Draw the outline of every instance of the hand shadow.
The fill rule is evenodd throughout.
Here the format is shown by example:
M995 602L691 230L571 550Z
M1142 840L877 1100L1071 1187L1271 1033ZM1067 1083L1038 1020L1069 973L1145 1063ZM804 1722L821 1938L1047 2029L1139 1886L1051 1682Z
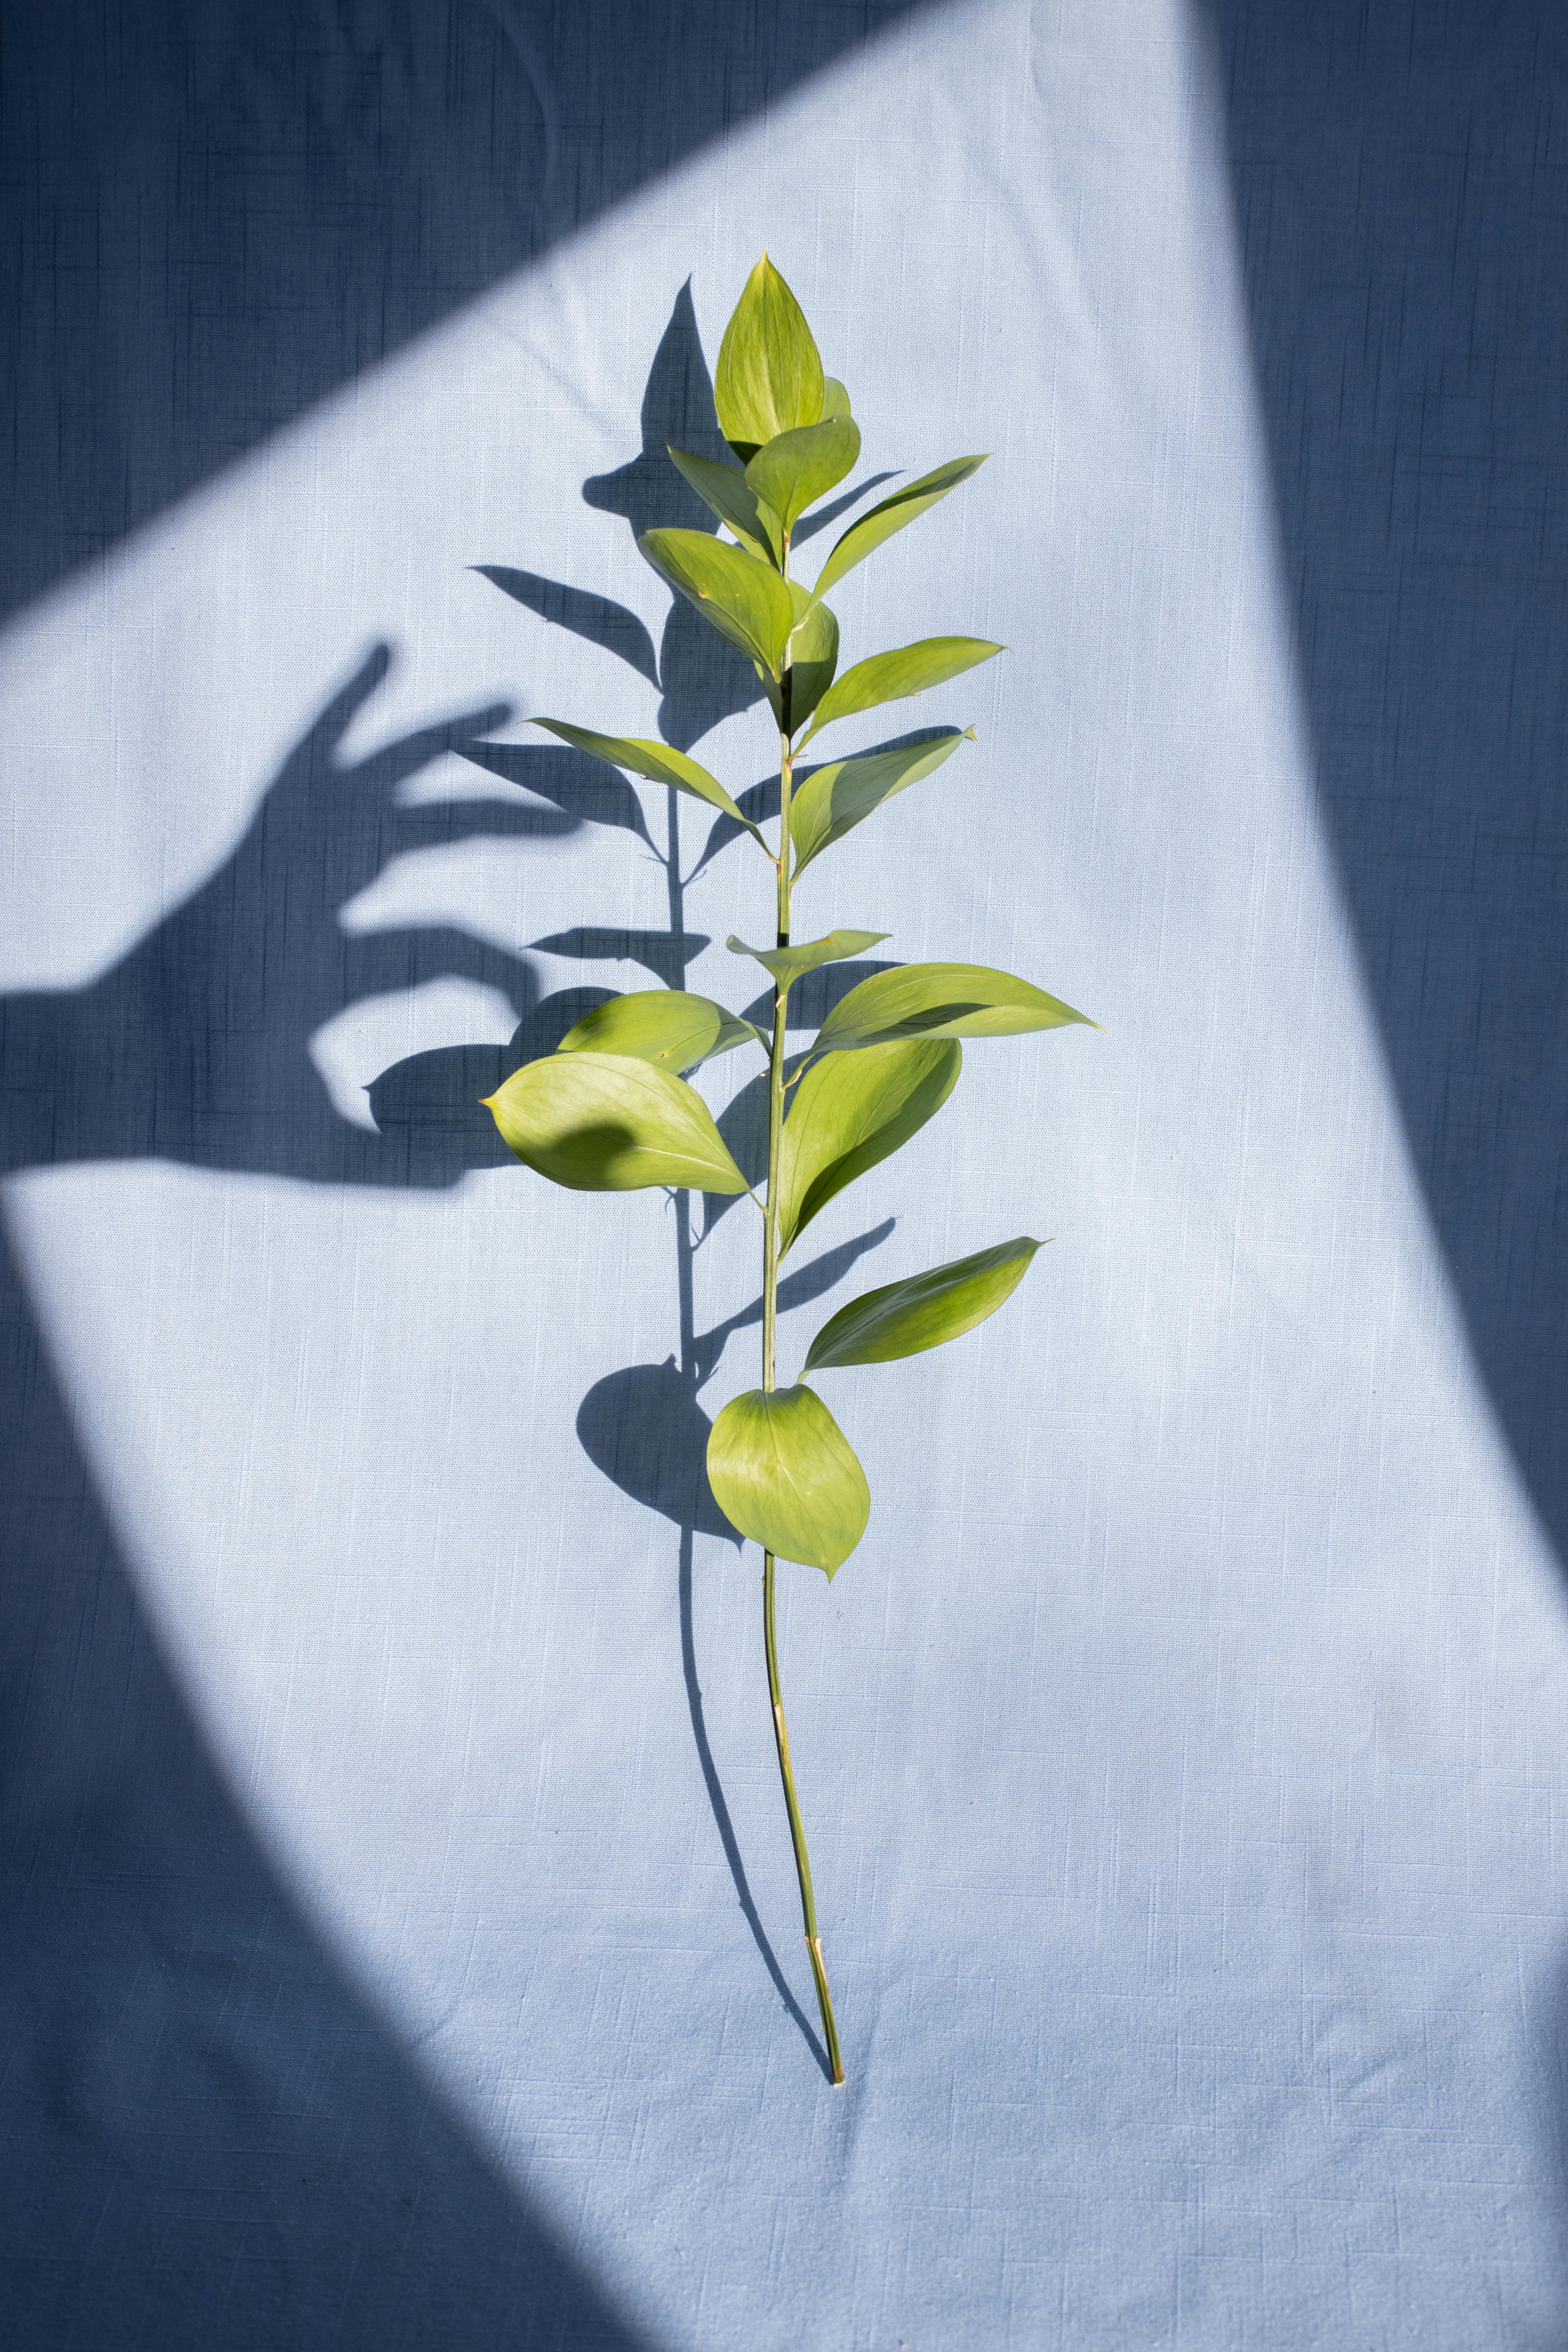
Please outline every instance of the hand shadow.
M510 715L504 705L477 709L402 737L353 764L340 757L343 736L387 673L391 654L378 646L288 757L231 859L103 976L78 991L17 993L0 1001L0 1062L8 1105L4 1168L155 1158L216 1170L280 1175L314 1182L440 1187L477 1163L466 1141L427 1123L374 1133L342 1118L310 1057L310 1039L354 1002L457 975L500 991L526 1020L538 1013L538 983L527 961L449 925L352 933L343 929L340 910L401 852L476 837L551 840L575 831L583 819L567 808L468 799L404 806L400 789L441 755L466 751Z

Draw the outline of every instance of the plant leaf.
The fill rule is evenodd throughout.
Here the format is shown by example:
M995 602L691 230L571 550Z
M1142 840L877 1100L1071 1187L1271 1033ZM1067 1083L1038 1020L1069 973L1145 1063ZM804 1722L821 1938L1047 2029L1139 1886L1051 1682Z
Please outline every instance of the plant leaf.
M731 934L726 944L731 952L751 957L766 968L776 982L787 987L803 973L826 963L852 959L891 935L850 929L837 929L816 941L767 950L753 948Z
M875 974L851 990L829 1013L819 1033L812 1053L861 1049L894 1039L1006 1035L1076 1024L1098 1026L1085 1015L1014 975L987 968L953 963L918 963Z
M721 430L743 463L777 435L817 424L822 415L826 383L816 345L794 294L765 252L750 276L721 340L714 377L715 405Z
M750 1041L767 1051L766 1044L754 1026L703 995L675 990L654 990L621 994L593 1009L561 1038L557 1052L590 1051L634 1057L681 1074Z
M580 1191L619 1191L663 1185L729 1195L746 1191L745 1179L727 1150L701 1097L682 1079L644 1059L617 1054L575 1051L547 1055L515 1071L487 1102L504 1140L520 1160L556 1183Z
M831 377L825 377L821 421L825 422L836 417L848 417L851 414L850 399L847 389L840 380Z
M639 551L668 583L687 597L718 632L777 677L795 621L794 606L787 587L776 570L742 548L728 544L703 531L672 528L651 530L637 541Z
M890 1360L921 1352L963 1335L1000 1308L1019 1283L1041 1244L1025 1235L907 1280L867 1293L837 1312L816 1336L807 1356L805 1370L837 1368Z
M737 1530L781 1558L822 1569L829 1580L859 1542L869 1515L869 1496L863 1470L826 1406L808 1387L799 1385L769 1392L755 1389L732 1400L716 1417L707 1448L708 1478L721 1509Z
M852 468L859 454L861 436L852 418L844 415L777 436L761 448L746 466L744 480L790 532L807 507L843 479Z
M782 1132L778 1192L781 1256L823 1208L854 1180L893 1153L935 1115L952 1091L962 1066L962 1047L953 1040L929 1043L894 1043L850 1055L831 1055L802 1076Z
M759 827L743 814L717 779L687 754L663 743L645 739L623 739L607 736L542 717L530 722L548 730L564 741L615 766L687 793L708 803L739 823L755 839L770 857L773 855Z
M825 766L805 778L796 788L792 802L790 829L797 877L816 856L842 838L886 800L938 769L963 740L973 740L973 730L954 732L921 744L851 758Z
M751 487L743 468L695 456L668 446L668 454L675 466L700 499L752 552L778 570L782 563L782 528L778 517L761 502Z
M833 682L840 643L837 620L826 605L811 598L798 583L789 583L796 624L787 649L790 680L790 730L793 734L808 719Z
M829 607L815 600L799 583L788 583L796 620L785 657L790 684L789 733L795 734L831 684L836 670L839 644L838 625ZM778 725L784 730L785 722L782 679L772 678L759 664L754 664Z
M818 575L814 593L820 596L879 547L972 476L986 459L984 454L953 460L909 484L857 520L839 538Z
M965 637L936 637L863 659L840 676L819 704L806 740L833 720L894 700L911 697L986 660L1005 648L995 643Z

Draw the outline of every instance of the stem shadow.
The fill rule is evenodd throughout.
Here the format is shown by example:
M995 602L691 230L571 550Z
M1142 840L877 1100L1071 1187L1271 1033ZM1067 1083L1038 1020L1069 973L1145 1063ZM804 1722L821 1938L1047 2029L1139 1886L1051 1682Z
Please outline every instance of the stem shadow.
M708 1736L695 1654L693 1596L693 1531L688 1527L680 1530L679 1581L682 1666L694 1741L711 1811L740 1905L759 1953L779 1996L830 2085L833 2078L826 2047L788 1984L762 1921L751 1892L743 1861Z

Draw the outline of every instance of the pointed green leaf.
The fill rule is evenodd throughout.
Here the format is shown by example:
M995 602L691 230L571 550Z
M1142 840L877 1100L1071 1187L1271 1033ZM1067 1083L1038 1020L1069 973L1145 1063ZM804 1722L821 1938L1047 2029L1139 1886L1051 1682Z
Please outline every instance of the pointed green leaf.
M963 730L918 745L851 758L819 768L796 786L792 802L790 828L797 877L816 856L841 839L885 801L938 769L963 740L973 740L973 730Z
M777 435L818 423L823 412L825 380L816 345L794 294L764 252L750 277L721 340L714 378L715 406L721 432L744 462Z
M861 1297L836 1313L813 1340L806 1360L806 1370L887 1361L921 1352L963 1335L996 1311L1017 1286L1041 1244L1026 1235Z
M699 797L741 824L772 858L772 851L757 825L744 816L731 795L707 770L685 753L657 740L610 737L542 717L531 721L574 747L616 766Z
M811 1389L799 1385L769 1392L754 1389L730 1402L715 1420L707 1448L708 1478L721 1508L736 1529L778 1557L822 1569L830 1579L859 1542L869 1515L869 1496L863 1470L831 1413Z
M776 571L743 548L730 545L703 531L670 528L650 531L638 540L639 551L662 577L690 601L715 629L777 676L795 622L794 605L786 585Z
M850 399L847 388L838 379L825 376L821 422L837 417L848 417L851 414Z
M831 1055L802 1076L783 1129L778 1184L781 1256L817 1213L851 1181L896 1151L936 1114L952 1092L961 1070L962 1050L956 1041L895 1043L853 1054Z
M805 722L833 682L839 647L839 625L829 607L812 599L799 584L791 582L790 590L796 619L787 652L790 681L789 725L792 735Z
M1087 1016L1016 976L988 968L952 963L919 963L872 975L847 993L827 1016L812 1053L861 1049L894 1039L1007 1035L1074 1024L1096 1026Z
M754 555L778 568L782 562L782 528L778 517L762 502L752 488L743 469L687 453L669 446L668 454L682 476L714 513Z
M821 595L886 541L911 522L973 475L986 459L984 454L952 461L900 489L858 520L841 535L819 574L814 593Z
M748 1188L700 1097L679 1077L639 1057L575 1050L550 1055L519 1068L486 1102L505 1142L522 1162L567 1189L617 1192L657 1185L736 1195Z
M726 944L731 952L752 957L767 969L775 981L788 987L805 972L828 962L851 959L891 935L850 929L837 929L816 941L767 950L756 950L731 934Z
M910 698L990 658L1005 648L997 644L967 637L931 638L862 660L839 677L819 704L806 740L831 721L893 700Z
M851 417L838 417L779 436L761 448L746 466L745 479L757 499L779 517L789 532L805 509L847 476L859 454L861 434Z
M788 585L796 621L785 656L790 688L789 734L795 735L831 684L836 670L839 644L838 623L828 606L815 600L800 584L790 581ZM781 679L774 679L755 664L775 719L782 730L786 726Z
M670 989L625 992L593 1009L561 1039L557 1052L592 1051L641 1059L680 1074L748 1042L768 1050L759 1032L749 1023L702 995Z

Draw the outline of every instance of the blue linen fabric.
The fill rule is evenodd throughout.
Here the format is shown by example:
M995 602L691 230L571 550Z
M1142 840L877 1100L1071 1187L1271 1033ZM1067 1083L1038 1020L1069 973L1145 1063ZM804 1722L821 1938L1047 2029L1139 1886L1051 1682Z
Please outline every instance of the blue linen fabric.
M1561 1553L1560 929L1561 171L1550 133L1563 61L1545 10L1436 16L979 0L909 13L807 10L799 37L697 20L685 127L668 58L632 139L658 16L477 9L492 56L344 8L258 32L201 9L156 18L174 58L225 58L257 268L222 311L240 235L162 289L174 342L120 373L151 237L96 247L110 323L47 470L10 485L26 541L0 644L5 1232L5 2291L25 2346L1089 2347L1538 2346L1562 2333L1564 1874L1554 1834L1568 1659ZM940 1118L804 1239L780 1345L787 1377L825 1315L857 1291L1024 1231L1051 1242L994 1322L921 1360L820 1379L871 1480L870 1531L838 1578L782 1571L783 1675L849 2084L822 2071L763 1679L759 1559L728 1535L700 1475L705 1421L757 1375L752 1208L557 1192L505 1158L477 1099L608 991L683 980L742 1009L757 992L722 940L766 929L773 875L750 845L529 730L539 714L684 744L765 808L773 746L754 684L637 560L635 530L699 519L661 451L715 446L709 375L730 305L764 245L795 287L866 436L862 476L988 448L981 475L837 592L846 656L958 629L1009 648L914 713L979 739L810 870L797 927L886 929L885 955L1000 964L1080 1004L1104 1029L975 1045ZM85 295L62 173L50 247L14 251L31 320L57 280L67 356ZM124 150L187 227L204 183L162 168L190 119L173 100ZM742 1156L756 1141L743 1069L699 1079ZM294 309L267 303L318 236L343 240ZM268 129L300 233L266 246ZM130 18L92 16L108 90ZM550 194L504 188L514 152Z

